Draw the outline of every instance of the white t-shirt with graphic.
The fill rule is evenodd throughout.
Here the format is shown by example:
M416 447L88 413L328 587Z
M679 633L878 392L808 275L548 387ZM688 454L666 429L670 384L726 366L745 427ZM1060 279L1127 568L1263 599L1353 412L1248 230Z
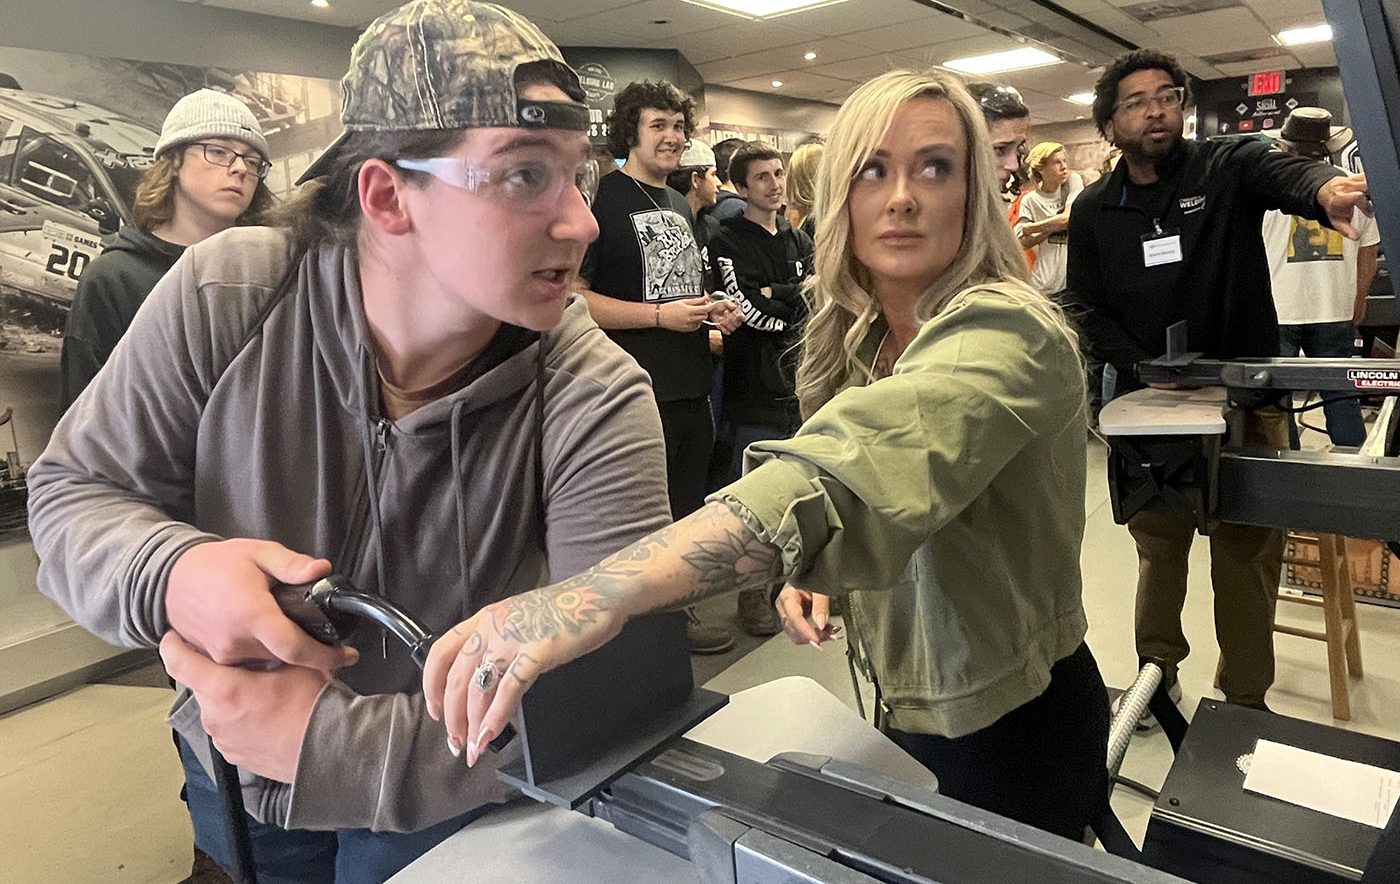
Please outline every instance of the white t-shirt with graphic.
M1065 288L1067 277L1068 231L1061 231L1051 235L1035 247L1036 261L1031 271L1030 284L1043 294L1052 294ZM1045 194L1037 188L1022 196L1015 232L1019 234L1025 225L1054 217L1064 211L1082 189L1082 184L1076 189L1071 180L1053 194Z
M1375 219L1356 210L1352 222L1361 234L1357 242L1319 223L1273 211L1265 213L1262 229L1270 269L1273 295L1280 325L1295 325L1350 321L1354 313L1357 281L1357 252L1360 247L1378 245L1380 237Z

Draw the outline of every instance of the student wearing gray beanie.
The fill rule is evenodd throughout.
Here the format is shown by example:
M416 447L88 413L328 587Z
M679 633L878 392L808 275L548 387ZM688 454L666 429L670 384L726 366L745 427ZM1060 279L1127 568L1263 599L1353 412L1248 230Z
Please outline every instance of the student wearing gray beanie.
M133 223L123 225L114 241L83 271L66 326L61 361L61 400L65 409L78 397L105 363L151 289L189 246L234 225L256 223L275 200L262 180L270 169L268 144L255 117L245 104L229 94L204 88L177 101L165 119L154 151L156 159L143 174L134 198Z

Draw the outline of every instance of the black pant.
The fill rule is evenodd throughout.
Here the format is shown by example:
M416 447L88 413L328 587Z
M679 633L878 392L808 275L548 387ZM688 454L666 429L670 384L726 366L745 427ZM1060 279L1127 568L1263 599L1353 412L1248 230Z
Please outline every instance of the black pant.
M658 403L666 451L669 502L673 520L678 520L700 508L704 502L706 480L714 442L714 425L708 397L661 402Z
M1110 714L1106 688L1087 644L1081 644L1076 651L1052 666L1050 684L1042 695L1015 709L982 730L956 739L888 729L887 736L937 776L940 794L1074 840L1081 840L1086 826L1095 821L1108 800L1106 758Z

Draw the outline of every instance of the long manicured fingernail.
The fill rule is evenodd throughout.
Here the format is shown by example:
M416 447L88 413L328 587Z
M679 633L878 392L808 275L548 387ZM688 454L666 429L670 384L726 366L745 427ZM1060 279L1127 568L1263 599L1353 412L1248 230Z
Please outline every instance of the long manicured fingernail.
M474 766L477 760L478 756L477 748L475 743L468 745L466 750L467 754L467 764L469 768Z
M453 736L449 735L448 738L448 744L451 754L455 757L461 757L461 745Z
M430 702L426 704L426 709L431 719L436 722L440 721L440 712L436 705Z
M820 651L823 650L822 645L818 642L814 640L808 642L810 645Z
M476 747L478 755L485 749L490 747L491 741L495 739L496 735L494 731L490 729L485 729L477 740Z

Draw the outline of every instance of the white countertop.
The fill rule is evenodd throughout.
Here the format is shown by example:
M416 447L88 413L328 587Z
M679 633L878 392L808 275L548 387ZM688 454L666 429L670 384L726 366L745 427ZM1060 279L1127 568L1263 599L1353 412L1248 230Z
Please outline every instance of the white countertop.
M1162 390L1150 388L1134 391L1114 399L1101 410L1099 417L1099 430L1106 436L1167 435L1217 435L1226 433L1226 424L1223 414L1226 407L1227 391L1222 387L1206 387L1193 390Z

